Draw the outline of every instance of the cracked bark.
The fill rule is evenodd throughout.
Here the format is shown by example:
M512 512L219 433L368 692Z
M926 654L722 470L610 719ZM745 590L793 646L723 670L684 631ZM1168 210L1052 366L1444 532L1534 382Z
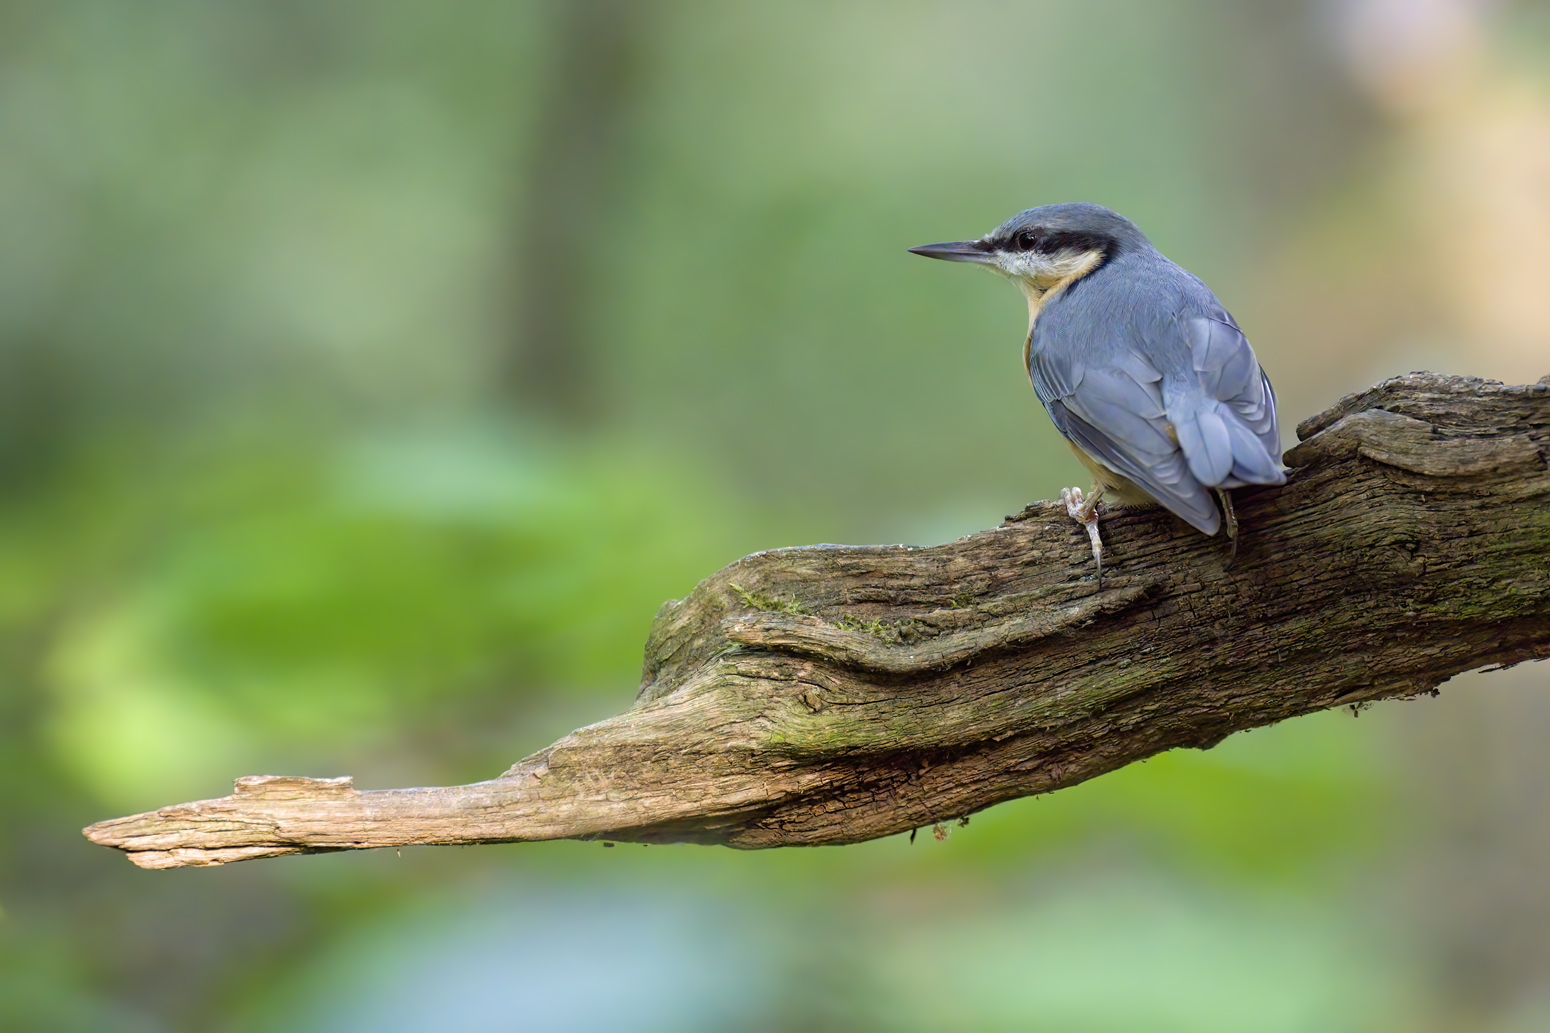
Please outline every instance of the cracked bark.
M646 644L642 689L629 712L574 732L488 781L460 787L356 791L350 780L257 776L238 779L233 795L101 822L83 831L93 842L123 850L138 866L161 868L343 849L577 838L646 843L690 842L750 848L859 842L968 815L1008 799L1060 789L1174 747L1209 748L1229 734L1327 708L1423 694L1464 669L1550 657L1550 377L1528 387L1422 373L1388 380L1300 424L1285 487L1234 493L1244 537L1230 569L1223 540L1198 535L1163 510L1123 510L1105 519L1106 587L1097 593L1085 536L1056 503L1038 502L998 527L940 546L803 547L752 554L706 579L685 599L662 606Z

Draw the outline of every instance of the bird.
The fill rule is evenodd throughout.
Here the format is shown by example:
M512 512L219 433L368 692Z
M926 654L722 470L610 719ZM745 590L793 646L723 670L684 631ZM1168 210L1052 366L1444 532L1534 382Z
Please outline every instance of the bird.
M1240 486L1284 484L1274 389L1238 323L1203 281L1166 258L1131 220L1100 204L1073 201L1023 210L979 239L915 246L908 251L930 258L981 265L1009 279L1026 296L1029 318L1022 359L1035 391L1058 431L1095 479L1089 496L1076 487L1060 491L1068 514L1086 529L1097 568L1097 591L1102 591L1104 550L1098 527L1100 503L1107 494L1117 506L1161 505L1204 534L1216 536L1225 524L1231 547L1229 563L1236 557L1238 527L1229 490Z

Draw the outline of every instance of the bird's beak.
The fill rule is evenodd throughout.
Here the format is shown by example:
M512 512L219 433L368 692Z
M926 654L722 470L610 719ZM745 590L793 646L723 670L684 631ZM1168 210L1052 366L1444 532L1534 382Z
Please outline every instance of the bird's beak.
M983 241L969 241L947 242L917 246L907 249L912 253L946 261L967 262L990 265L996 262L995 255L987 249Z

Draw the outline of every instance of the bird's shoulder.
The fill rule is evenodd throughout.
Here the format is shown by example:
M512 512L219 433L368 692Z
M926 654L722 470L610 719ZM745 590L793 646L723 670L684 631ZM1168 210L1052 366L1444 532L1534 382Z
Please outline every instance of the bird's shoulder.
M1170 377L1192 373L1202 321L1221 323L1242 337L1232 316L1203 281L1150 248L1117 256L1095 272L1071 285L1042 309L1030 332L1030 375L1040 363L1048 375L1066 371L1056 379L1074 388L1080 380L1080 369L1099 367L1130 369L1145 364L1158 374Z

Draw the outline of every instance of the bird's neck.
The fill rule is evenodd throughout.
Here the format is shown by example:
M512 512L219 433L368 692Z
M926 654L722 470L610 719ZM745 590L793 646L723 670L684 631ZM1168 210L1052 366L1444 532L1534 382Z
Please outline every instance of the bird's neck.
M1057 295L1078 280L1092 272L1104 261L1105 253L1097 249L1072 255L1064 255L1030 275L1016 276L1013 280L1024 294L1028 304L1030 332L1042 308Z

